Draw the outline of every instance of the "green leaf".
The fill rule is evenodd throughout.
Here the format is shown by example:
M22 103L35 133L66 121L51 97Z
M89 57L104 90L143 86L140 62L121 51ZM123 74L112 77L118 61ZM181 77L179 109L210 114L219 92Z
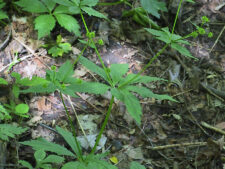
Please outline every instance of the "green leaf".
M79 14L80 12L80 11L79 7L75 6L71 6L74 7L76 7L76 10L70 10L70 7L61 5L60 5L56 7L53 14L63 14L61 13L68 14Z
M39 39L47 35L49 35L51 30L53 30L53 29L55 26L55 20L53 16L51 15L41 15L37 17L34 22L35 22L35 30L38 30L38 39Z
M67 53L72 50L71 45L70 43L60 43L59 46L63 51L65 53Z
M0 77L0 84L7 85L8 85L8 82L4 79Z
M67 0L52 0L55 2L62 5L67 6L73 6L74 5L71 1Z
M56 74L56 78L61 82L67 83L67 81L74 73L73 66L69 60L68 60L62 65L61 66Z
M33 76L31 80L28 78L27 78L19 79L21 80L17 83L23 86L31 86L42 85L46 85L50 83L49 81L43 78L37 76Z
M145 30L146 30L150 33L156 36L156 39L158 39L166 43L170 43L171 41L171 40L167 33L163 31L155 30L156 29L145 28Z
M99 0L82 0L80 5L83 6L87 5L87 6L91 7L96 6Z
M130 165L130 169L146 169L145 166L142 165L137 162L133 161L132 161Z
M122 78L123 75L127 73L129 66L128 64L112 64L110 67L110 75L113 81L114 85L118 83Z
M80 30L79 32L80 27L76 19L69 15L65 14L54 14L59 24L63 27L70 32L73 32L75 35L80 36Z
M54 92L57 88L51 81L48 85L43 85L31 86L30 88L23 90L21 90L21 93L50 93Z
M15 135L19 135L23 133L27 130L27 128L23 128L16 126L15 126L11 124L0 124L0 139L2 140L9 141L8 138L8 137L15 138Z
M68 87L74 91L79 92L86 92L92 94L103 94L111 87L109 86L101 83L95 82L83 82L81 83L73 84Z
M135 92L137 93L144 98L148 97L149 98L155 98L161 100L168 100L177 102L176 100L171 97L167 95L161 95L153 93L152 91L145 87L141 86L126 86L125 89L129 91Z
M23 166L28 168L29 169L33 169L32 165L28 162L23 160L19 160L18 162Z
M195 59L198 59L193 56L191 54L186 48L182 46L177 43L173 43L172 42L171 47L176 50L181 54L188 57Z
M10 117L9 112L4 108L6 107L3 107L0 103L0 119L2 120L6 120L11 119L11 115ZM1 136L0 138L1 140Z
M81 7L82 10L90 16L93 16L101 18L107 19L107 17L101 13L97 11L90 7L82 6L84 7Z
M64 158L60 156L54 155L51 155L47 156L43 161L42 159L42 163L58 163L59 164L64 162Z
M42 0L42 1L47 7L49 11L52 11L54 8L56 4L53 0Z
M3 19L4 19L8 18L7 14L4 12L0 10L0 20Z
M76 144L75 140L71 132L69 132L57 126L56 125L56 129L59 133L70 146L77 156L81 156L83 155L79 153L79 148L81 149L81 147L80 147L78 148Z
M75 157L75 155L70 151L64 147L60 145L50 142L49 142L46 140L42 138L38 138L40 139L35 140L20 142L21 144L31 146L34 150L38 150L42 149L42 150L51 152L55 153L59 155L65 155Z
M88 69L93 72L97 74L107 81L109 81L106 79L108 79L106 74L105 72L101 67L97 66L97 65L86 58L82 56L81 56L79 60L80 63Z
M48 12L48 10L44 4L38 0L20 0L14 3L16 4L21 7L22 7L23 10L29 12L35 13L39 13Z
M34 154L34 156L37 162L41 162L46 156L46 154L44 150L40 149L41 150L37 150Z
M141 1L141 6L149 13L158 18L160 18L160 14L157 12L160 10L166 12L167 12L166 4L164 2L160 2L157 0L141 0L140 3Z
M63 165L62 169L88 169L85 164L78 161L74 162L69 162Z
M21 114L19 115L27 114L29 110L29 106L26 104L18 104L15 108L16 113Z
M55 47L51 47L48 51L48 54L50 54L54 57L62 56L64 51L62 51L64 50L56 46L53 46Z

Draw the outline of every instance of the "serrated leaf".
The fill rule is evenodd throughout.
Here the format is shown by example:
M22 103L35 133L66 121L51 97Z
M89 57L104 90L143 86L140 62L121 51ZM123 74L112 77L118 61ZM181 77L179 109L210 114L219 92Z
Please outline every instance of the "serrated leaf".
M34 22L35 22L35 30L38 30L38 39L39 39L47 35L49 35L51 30L53 30L53 29L55 26L55 20L53 16L51 15L41 15L37 17Z
M92 94L102 94L106 93L106 91L111 87L109 86L101 83L95 82L81 82L83 83L72 84L68 87L74 91L79 92L84 92Z
M73 97L75 98L79 97L75 94L75 91L69 87L64 88L66 89L60 89L60 90L62 93Z
M10 117L9 112L4 108L6 107L3 107L0 103L0 119L2 120L6 120L11 119L11 115ZM1 140L1 135L0 138Z
M176 100L171 97L167 95L161 95L153 93L152 91L145 87L141 86L126 86L125 89L129 91L131 91L137 93L144 98L155 98L161 100L168 100L177 102Z
M62 50L63 48L63 52L66 53L67 53L72 50L71 45L70 43L60 43L59 46Z
M129 66L128 64L112 64L110 67L110 75L114 84L114 85L118 83L122 78L123 75L127 73Z
M90 7L89 7L84 6L80 8L90 16L93 16L101 18L107 19L107 17L101 13L97 11Z
M81 10L80 9L78 6L71 6L70 8L69 6L69 11L75 14L79 14Z
M54 8L56 4L53 0L42 0L42 1L46 6L49 10L50 11L52 11Z
M51 155L47 156L43 161L42 159L42 163L60 163L58 164L63 163L64 159L63 157L55 155Z
M79 32L80 27L76 19L69 15L65 14L54 14L59 24L63 27L70 32L73 32L75 35L80 36L80 30Z
M14 3L21 7L22 7L23 10L29 12L35 13L39 13L48 12L48 10L44 4L38 0L20 0L16 2L14 2Z
M46 155L45 151L41 149L42 150L37 150L34 154L34 156L37 162L41 162L46 156Z
M160 14L157 12L160 10L166 12L167 12L166 4L164 2L160 2L157 0L141 0L140 3L141 1L141 6L149 13L158 18L160 18Z
M23 128L9 124L0 124L0 139L7 141L8 141L8 137L15 138L15 135L17 135L21 134L27 130L27 128Z
M84 5L91 7L96 6L99 0L82 0L80 5L82 6L86 6Z
M48 54L50 54L54 57L62 56L64 51L62 51L64 50L56 46L53 46L55 47L51 47L48 51Z
M4 79L0 77L0 84L7 85L8 85L8 82Z
M27 78L19 79L21 80L17 83L23 86L27 86L42 85L46 85L50 83L49 81L43 78L37 76L33 76L32 79Z
M70 10L70 7L62 5L60 5L56 7L53 13L54 14L63 14L61 13L68 14L79 14L80 12L80 11L79 7L76 7L77 10L72 11L74 10Z
M69 145L75 153L75 154L79 155L78 154L81 156L82 154L79 153L79 150L77 146L74 138L71 132L69 132L57 126L56 125L56 129L59 133ZM80 150L81 150L80 144L79 146Z
M144 29L146 30L150 33L156 36L156 39L160 40L166 43L170 43L171 41L170 36L168 36L168 34L166 32L153 29L147 28Z
M198 59L193 56L191 54L186 48L182 46L177 43L173 43L172 42L171 47L176 50L181 54L188 57L195 59Z
M85 164L78 161L74 162L69 162L63 165L62 169L88 169Z
M142 165L137 162L133 161L132 161L130 165L130 169L146 169L145 166Z
M57 81L58 80L61 82L67 83L67 80L74 74L73 67L72 63L68 60L62 65L61 65L57 73L56 74Z
M107 76L105 72L101 67L97 66L97 65L86 58L82 56L81 56L79 60L80 63L88 69L93 72L97 74L107 81L108 81L107 78Z
M21 90L21 93L50 93L54 92L57 88L51 81L48 85L43 85L31 86L30 88L23 90Z
M28 162L23 160L19 160L18 162L23 166L28 168L29 169L33 169L32 165Z
M52 0L55 2L62 5L67 6L73 6L74 5L71 1L67 0Z
M46 140L42 138L40 138L40 139L28 141L20 142L21 144L31 146L34 150L38 150L43 149L45 151L47 151L55 153L59 155L65 155L75 157L75 155L70 151L64 147L60 145L50 142L49 142Z

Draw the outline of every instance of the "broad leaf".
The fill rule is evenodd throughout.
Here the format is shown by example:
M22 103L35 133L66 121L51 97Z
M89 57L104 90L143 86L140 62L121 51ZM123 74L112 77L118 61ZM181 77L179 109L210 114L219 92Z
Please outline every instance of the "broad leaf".
M62 169L88 169L85 164L78 161L74 162L69 162L63 165Z
M96 6L99 0L82 0L80 5L82 6L86 6L84 5L91 7Z
M14 3L16 4L21 7L22 7L23 10L28 12L35 13L39 13L48 12L48 10L44 4L38 0L20 0Z
M43 78L35 76L33 76L31 80L28 78L27 78L19 79L21 80L17 83L23 86L29 86L42 85L46 85L50 83L49 81Z
M160 40L166 43L170 43L171 41L170 37L166 32L153 29L147 28L144 29L146 30L150 33L156 36L156 39Z
M7 14L4 12L0 10L0 20L3 19L4 19L8 18Z
M48 85L43 85L31 86L30 88L23 90L21 90L21 93L50 93L54 92L57 88L51 81Z
M61 66L56 74L56 78L61 82L67 83L67 80L74 74L73 67L73 66L69 60L68 60L62 65Z
M19 163L23 166L29 169L33 169L32 165L28 162L23 160L19 160Z
M38 150L43 149L45 151L53 152L59 155L65 155L75 157L75 155L70 151L64 147L54 143L50 142L47 141L47 140L40 138L40 139L28 141L20 142L21 144L31 146L34 150Z
M141 0L140 3L141 1L141 6L149 13L158 18L160 18L160 14L157 12L160 10L166 12L167 12L166 4L164 2L160 2L157 0Z
M114 85L118 83L122 78L123 75L127 73L129 66L128 64L112 64L110 67L110 75L114 84Z
M79 7L75 8L78 10L72 10L74 11L70 10L70 7L62 5L60 5L56 7L53 14L63 14L61 13L68 14L79 14L80 12L80 11Z
M59 24L63 27L70 32L73 32L75 35L80 36L80 30L79 32L80 27L76 19L69 15L65 14L54 14Z
M67 0L52 0L55 2L62 5L67 6L73 6L74 5L71 1Z
M28 113L29 109L29 106L26 104L18 104L15 108L16 113L17 113L22 116L23 115ZM29 115L25 115L27 116Z
M50 12L51 11L54 9L54 8L56 4L54 1L50 0L42 0L42 2L46 5Z
M107 81L108 81L107 78L107 76L105 72L101 67L97 66L97 65L86 58L82 56L81 56L79 60L80 63L88 69L93 72L97 74Z
M93 16L101 18L107 19L107 17L101 13L97 11L90 7L89 7L84 6L80 8L90 16Z
M0 84L7 85L8 85L8 82L4 79L0 77Z
M37 150L34 154L34 156L37 162L41 162L46 156L46 154L44 150L40 149L41 150Z
M171 47L176 50L181 54L188 57L196 59L198 59L193 56L191 54L186 48L182 46L177 43L173 43L172 42Z
M47 156L43 161L42 159L42 163L59 163L59 164L64 162L64 158L60 156L54 155L51 155Z
M35 30L38 30L38 39L39 39L47 35L49 35L51 30L53 30L53 29L55 26L55 20L53 16L51 15L41 15L37 17L34 22L35 22Z

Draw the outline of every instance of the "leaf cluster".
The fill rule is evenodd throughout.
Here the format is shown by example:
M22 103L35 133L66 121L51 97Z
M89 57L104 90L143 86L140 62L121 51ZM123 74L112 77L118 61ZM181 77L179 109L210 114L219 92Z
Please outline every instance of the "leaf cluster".
M10 124L0 124L0 140L7 141L9 141L9 137L11 138L15 138L16 135L20 135L21 134L27 130L27 128L23 128Z

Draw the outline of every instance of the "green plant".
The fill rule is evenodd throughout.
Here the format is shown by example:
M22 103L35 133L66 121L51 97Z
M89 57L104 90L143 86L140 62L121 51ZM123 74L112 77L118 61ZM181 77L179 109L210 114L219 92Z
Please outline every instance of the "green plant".
M40 149L40 150L35 151L34 155L36 163L35 167L33 168L31 164L28 162L24 160L19 160L19 164L20 162L22 166L27 168L30 169L37 169L41 168L46 169L52 169L52 165L50 164L54 163L59 164L63 163L64 159L63 157L55 155L50 155L46 156L46 152L44 150Z
M50 44L46 44L42 46L48 49L48 54L50 54L54 57L62 56L65 53L67 53L72 50L71 45L72 44L63 42L62 37L61 35L58 35L55 43Z
M2 9L5 5L6 4L2 1L4 0L0 0L0 20L5 19L9 18L8 17L7 15Z
M10 124L0 124L0 140L7 141L9 141L9 137L11 138L15 138L15 135L19 135L26 131L27 129L28 128L23 128Z

